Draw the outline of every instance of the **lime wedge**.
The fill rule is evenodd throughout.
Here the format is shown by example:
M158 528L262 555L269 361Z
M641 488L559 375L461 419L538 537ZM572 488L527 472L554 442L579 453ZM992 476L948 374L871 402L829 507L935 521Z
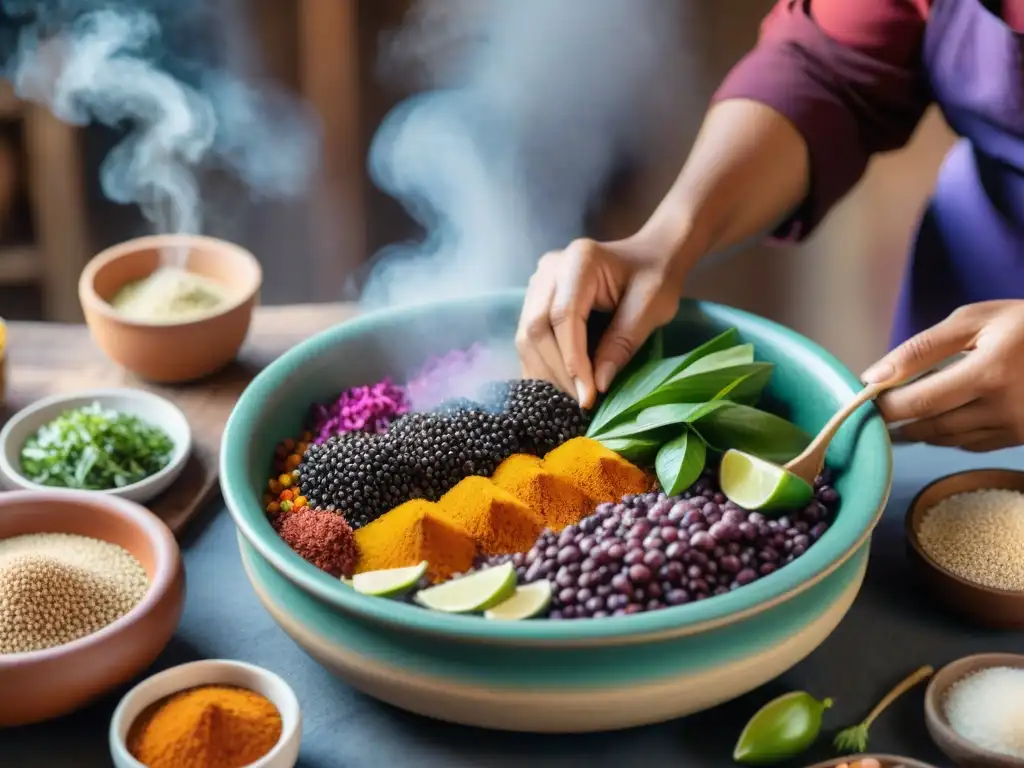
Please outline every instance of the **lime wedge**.
M514 593L516 588L516 573L513 563L509 562L502 565L465 576L418 592L415 599L421 606L446 613L467 613L484 611L504 601Z
M504 601L484 613L485 618L495 620L521 620L533 618L546 610L550 604L552 595L552 585L547 579L516 588L515 592Z
M780 466L746 453L729 449L723 456L720 467L720 484L723 492L727 498L744 509L765 511L801 508L813 499L813 488L803 480Z
M422 561L418 565L406 567L364 572L355 575L351 581L351 585L357 592L367 595L384 597L397 595L406 592L416 585L426 572L428 562Z

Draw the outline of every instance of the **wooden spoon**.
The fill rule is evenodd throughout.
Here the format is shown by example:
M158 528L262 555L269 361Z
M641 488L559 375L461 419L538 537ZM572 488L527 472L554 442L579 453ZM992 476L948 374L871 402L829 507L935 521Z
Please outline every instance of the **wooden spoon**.
M784 465L784 469L813 486L814 480L822 472L828 447L838 430L847 419L864 404L873 400L885 391L894 387L896 383L886 382L865 386L860 393L833 415L802 453Z

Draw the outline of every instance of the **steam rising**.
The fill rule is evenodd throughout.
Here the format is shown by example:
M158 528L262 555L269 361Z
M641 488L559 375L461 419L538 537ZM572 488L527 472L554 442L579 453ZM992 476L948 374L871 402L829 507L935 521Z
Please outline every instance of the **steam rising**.
M363 294L364 302L373 306L405 304L491 291L524 283L542 252L563 246L582 233L589 207L625 153L636 151L656 93L678 79L668 64L678 43L677 4L668 0L422 0L406 27L394 38L389 64L426 72L431 90L405 101L388 115L373 141L369 160L370 174L379 187L398 199L427 232L421 242L395 244L378 253Z
M28 26L22 32L9 74L20 96L49 106L59 119L82 126L94 120L113 128L127 128L127 136L107 155L100 170L103 193L116 202L137 204L159 233L201 233L204 211L200 182L202 170L226 167L238 175L255 198L294 196L307 189L316 164L318 139L303 111L282 94L263 84L258 90L227 70L205 69L196 88L181 81L158 63L166 44L157 17L142 10L114 10L98 0L90 4L98 8L56 28L39 23ZM41 16L47 4L37 3ZM22 10L24 2L11 5Z

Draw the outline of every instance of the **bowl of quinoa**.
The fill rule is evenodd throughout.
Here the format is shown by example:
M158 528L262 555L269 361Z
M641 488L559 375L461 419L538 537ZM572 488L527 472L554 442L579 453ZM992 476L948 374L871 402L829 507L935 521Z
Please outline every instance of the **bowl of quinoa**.
M948 609L982 626L1005 629L1024 629L1024 472L1005 469L980 469L957 473L938 479L921 490L908 509L905 519L905 530L908 558L917 577L935 598Z
M0 726L14 726L44 721L74 711L132 677L151 664L168 643L178 623L184 603L184 578L178 546L168 527L148 510L129 500L81 491L16 491L0 494L0 689L20 692L17 697L0 697Z

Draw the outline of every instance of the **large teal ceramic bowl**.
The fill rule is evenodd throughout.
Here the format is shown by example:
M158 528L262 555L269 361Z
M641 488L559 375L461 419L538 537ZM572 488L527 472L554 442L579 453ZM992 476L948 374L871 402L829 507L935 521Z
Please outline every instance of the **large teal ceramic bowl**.
M400 707L446 719L489 727L544 731L605 729L656 721L697 711L749 691L789 668L813 650L834 629L856 596L866 565L868 540L885 504L891 480L892 456L886 428L873 410L845 425L834 443L828 462L838 471L842 505L835 524L801 559L747 587L694 604L638 615L583 621L489 622L477 617L438 614L410 605L360 595L296 556L275 534L262 512L261 497L276 443L299 432L310 402L329 400L342 389L389 375L401 381L429 356L480 340L510 346L523 295L516 292L370 314L328 330L292 349L263 371L242 395L228 423L222 446L222 490L241 537L243 559L254 587L273 616L312 656L360 689ZM754 345L759 357L777 364L766 398L768 405L813 432L860 387L856 378L829 353L800 335L762 318L715 304L686 303L666 334L666 353L680 353L732 326Z

